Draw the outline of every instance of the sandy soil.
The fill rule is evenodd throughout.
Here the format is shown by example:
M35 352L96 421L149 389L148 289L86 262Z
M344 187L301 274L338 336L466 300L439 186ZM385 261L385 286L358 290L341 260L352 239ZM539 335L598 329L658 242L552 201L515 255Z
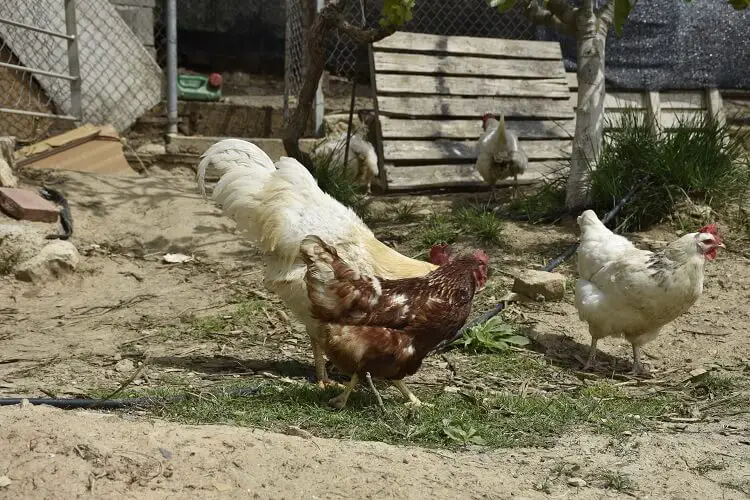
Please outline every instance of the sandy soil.
M179 495L195 498L455 498L459 492L470 498L547 497L603 498L623 495L597 485L596 473L614 466L633 477L636 496L656 498L746 498L750 489L750 429L741 416L698 425L665 425L663 429L613 444L608 438L581 433L565 437L552 448L453 452L423 450L368 443L293 437L258 430L217 426L185 426L132 415L121 416L44 408L0 407L3 442L0 457L0 498L69 498L86 495L98 498L170 498ZM76 222L74 242L85 256L79 273L62 281L38 287L0 276L0 396L84 395L93 390L116 387L128 374L118 369L118 361L149 357L148 369L134 384L155 387L176 377L198 387L241 376L260 376L263 372L297 378L312 377L311 357L303 327L283 313L279 301L263 290L258 253L234 233L233 224L199 196L191 171L154 171L148 177L118 178L69 173L44 175L46 183L60 187L70 199ZM695 367L738 372L750 370L750 271L740 245L729 240L730 250L708 266L705 293L697 305L645 349L651 366L666 377L685 378ZM572 229L508 224L501 247L490 254L502 272L495 273L477 308L481 311L509 288L513 270L540 266L575 239ZM579 322L569 299L561 303L523 305L520 310L533 321L537 348L554 362L572 364L585 357L589 340L585 325ZM257 296L267 317L255 331L198 339L179 332L181 315L219 312L238 291ZM621 370L629 369L630 349L626 343L611 338L599 346ZM567 485L567 479L553 473L561 462L577 464L590 485L580 488ZM413 228L376 224L376 232L399 249ZM664 229L633 236L645 246L658 246L676 236ZM167 251L194 255L195 261L175 266L161 261ZM449 207L454 198L448 197L414 199L437 209ZM436 361L427 361L423 377L439 377L443 366ZM707 459L723 461L721 470L699 471L698 464ZM560 270L573 276L569 264Z

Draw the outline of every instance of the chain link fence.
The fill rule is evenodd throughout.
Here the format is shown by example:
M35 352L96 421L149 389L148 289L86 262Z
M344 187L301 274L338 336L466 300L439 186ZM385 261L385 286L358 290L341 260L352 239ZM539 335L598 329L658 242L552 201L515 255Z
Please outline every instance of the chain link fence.
M14 135L20 143L34 142L74 126L74 122L112 125L119 131L125 130L140 116L161 101L163 75L154 58L155 51L153 39L155 0L54 0L5 0L0 3L0 90L0 135ZM78 32L71 47L64 35L71 30ZM79 81L80 97L73 82Z
M413 13L413 19L400 29L404 31L452 36L468 36L528 40L535 40L536 28L524 15L520 5L501 15L496 8L488 6L488 0L444 0L440 1L417 1ZM311 21L308 11L314 3L309 0L287 0L287 15L285 61L285 95L293 102L292 96L296 96L303 82L305 62L305 34ZM332 33L326 43L326 70L333 75L368 84L369 66L366 47L356 44L343 34ZM348 0L345 7L345 15L350 22L359 26L376 27L379 20L382 7L382 0Z

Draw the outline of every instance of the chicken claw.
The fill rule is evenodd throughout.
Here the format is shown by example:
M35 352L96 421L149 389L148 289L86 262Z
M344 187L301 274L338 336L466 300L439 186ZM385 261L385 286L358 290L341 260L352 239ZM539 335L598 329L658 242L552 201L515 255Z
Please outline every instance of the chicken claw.
M326 379L322 379L317 382L317 386L322 389L325 389L329 387L341 388L345 388L345 385L338 382L329 378L324 378Z
M415 400L417 401L410 401L403 404L408 408L418 409L421 408L432 408L436 405L429 403L425 403L418 399Z
M357 373L353 374L349 383L345 387L343 392L337 396L329 400L328 403L332 407L340 410L344 408L346 404L351 393L354 389L358 383L359 379Z
M653 376L648 368L643 365L640 360L640 346L633 344L633 367L631 372L630 372L632 376L643 378L653 378Z
M434 407L434 405L428 403L424 403L419 400L408 388L402 380L392 380L391 382L393 386L397 388L409 401L404 404L408 407L414 408L427 407Z

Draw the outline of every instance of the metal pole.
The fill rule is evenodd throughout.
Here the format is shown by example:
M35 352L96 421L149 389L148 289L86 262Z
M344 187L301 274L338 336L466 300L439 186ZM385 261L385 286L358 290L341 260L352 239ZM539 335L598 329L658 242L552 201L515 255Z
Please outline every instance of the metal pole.
M72 78L70 82L71 102L70 115L75 116L77 120L82 120L82 81L80 73L79 52L77 33L76 8L75 0L66 0L64 1L67 42L68 72Z
M315 132L319 137L322 133L322 129L325 107L323 91L322 88L323 78L322 76L318 83L318 86L315 97ZM325 0L317 0L317 12L319 13L325 6Z
M167 37L167 97L168 131L169 134L178 134L178 129L177 80L178 76L177 71L177 4L176 0L166 0L167 7L166 11Z

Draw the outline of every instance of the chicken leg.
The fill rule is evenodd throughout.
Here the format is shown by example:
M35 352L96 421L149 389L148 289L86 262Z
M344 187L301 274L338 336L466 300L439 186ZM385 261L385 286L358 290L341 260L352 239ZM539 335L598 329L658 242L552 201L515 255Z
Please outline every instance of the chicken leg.
M346 385L344 391L337 396L329 400L328 404L333 407L340 410L344 408L346 404L351 393L359 382L359 378L357 373L352 374L350 382Z
M315 369L317 381L317 385L321 388L325 388L330 386L343 387L343 385L329 378L326 369L326 362L323 348L319 343L311 338Z
M406 404L409 406L418 407L426 406L428 407L433 405L426 403L422 403L408 388L402 380L391 380L392 385L398 389L408 401Z
M589 351L589 355L587 360L583 368L583 371L588 371L594 369L594 363L597 349L596 349L598 338L592 337L592 339Z
M631 374L637 377L643 377L648 378L652 377L652 375L649 370L649 369L643 366L640 360L640 346L632 343L633 355L633 368Z

